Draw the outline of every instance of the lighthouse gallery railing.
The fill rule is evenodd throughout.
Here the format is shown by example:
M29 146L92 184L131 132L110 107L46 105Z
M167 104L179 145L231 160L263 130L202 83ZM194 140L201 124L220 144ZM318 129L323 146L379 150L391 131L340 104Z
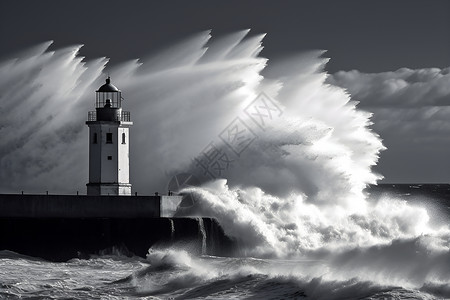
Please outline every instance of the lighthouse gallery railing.
M123 112L118 112L118 113L115 117L115 121L130 122L131 118L130 117L130 112L128 111L121 111ZM88 120L86 121L97 121L97 116L96 111L89 111L88 114Z

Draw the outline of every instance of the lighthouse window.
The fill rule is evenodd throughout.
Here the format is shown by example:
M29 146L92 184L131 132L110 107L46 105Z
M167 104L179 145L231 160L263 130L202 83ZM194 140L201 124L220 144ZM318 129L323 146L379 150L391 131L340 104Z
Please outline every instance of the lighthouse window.
M112 133L107 133L106 136L106 143L111 144L112 144Z
M97 144L97 133L94 133L93 138L93 144Z
M122 133L122 144L126 144L125 137L125 133Z

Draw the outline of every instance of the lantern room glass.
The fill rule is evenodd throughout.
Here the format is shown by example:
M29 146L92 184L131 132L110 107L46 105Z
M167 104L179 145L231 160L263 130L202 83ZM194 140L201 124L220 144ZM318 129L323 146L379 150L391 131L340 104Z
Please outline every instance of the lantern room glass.
M97 90L96 95L96 108L101 108L105 107L107 103L107 100L111 100L109 102L111 106L108 107L113 108L121 108L121 99L122 101L121 93L120 91L108 92L98 92Z

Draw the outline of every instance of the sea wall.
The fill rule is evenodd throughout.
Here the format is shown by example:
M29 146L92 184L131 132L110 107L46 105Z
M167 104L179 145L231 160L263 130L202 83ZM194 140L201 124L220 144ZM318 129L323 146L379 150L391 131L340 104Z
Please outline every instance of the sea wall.
M215 219L209 218L74 218L2 218L0 220L0 250L8 250L35 257L39 257L52 261L66 261L72 258L87 258L92 255L120 253L126 255L134 255L145 257L151 247L180 247L192 253L225 256L232 255L233 242L225 236L222 229Z
M53 261L63 261L73 258L84 258L95 255L119 252L126 255L134 255L145 257L150 247L181 247L197 254L204 254L225 256L232 255L233 242L225 234L215 219L209 218L182 218L160 217L162 210L167 217L174 213L176 206L182 199L178 196L119 196L53 195L34 195L0 194L0 250L8 250L31 256L44 258Z

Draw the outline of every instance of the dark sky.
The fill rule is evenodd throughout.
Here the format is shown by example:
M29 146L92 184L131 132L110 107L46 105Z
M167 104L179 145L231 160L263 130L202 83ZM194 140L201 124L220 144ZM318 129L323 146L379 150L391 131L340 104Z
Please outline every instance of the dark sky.
M0 34L2 38L0 57L14 56L20 50L53 39L53 49L76 44L85 44L80 53L88 59L107 56L111 59L110 64L148 56L201 31L212 29L212 37L250 28L252 34L268 33L263 42L265 47L261 55L270 59L283 58L306 50L323 49L329 51L324 55L332 59L325 68L332 75L330 81L349 90L355 100L361 101L360 107L374 112L375 130L380 134L389 150L383 153L376 171L385 175L387 182L448 182L450 178L450 162L447 158L446 149L450 148L450 143L446 137L450 135L450 109L440 109L450 106L450 44L450 1L439 0L317 1L234 1L56 1L17 1L1 0L0 5ZM400 71L405 67L415 71ZM429 69L425 68L437 68L439 72Z
M448 33L450 9L450 1L360 1L166 1L5 1L0 3L0 28L3 41L0 51L0 57L46 40L55 40L54 47L76 44L86 44L81 53L89 58L104 56L112 58L112 63L141 57L199 31L212 29L214 35L250 28L254 34L267 33L263 55L269 58L274 58L299 51L313 49L328 49L327 56L333 58L326 68L330 72L355 69L366 72L377 72L397 69L401 67L419 68L450 65L450 37Z

